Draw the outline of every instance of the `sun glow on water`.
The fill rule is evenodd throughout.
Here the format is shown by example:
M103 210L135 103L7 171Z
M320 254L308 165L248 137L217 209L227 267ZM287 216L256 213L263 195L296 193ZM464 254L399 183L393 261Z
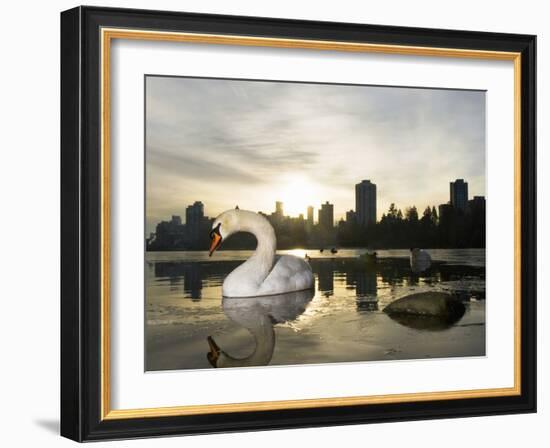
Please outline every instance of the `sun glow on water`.
M286 255L291 255L300 258L305 259L305 258L307 254L307 250L303 249L288 249L290 250L280 251Z

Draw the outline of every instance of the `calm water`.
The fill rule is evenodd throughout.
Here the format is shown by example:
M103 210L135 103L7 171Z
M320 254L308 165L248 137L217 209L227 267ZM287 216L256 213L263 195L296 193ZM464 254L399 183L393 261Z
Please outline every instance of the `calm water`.
M227 367L430 358L431 357L485 356L485 251L481 249L430 250L434 262L428 273L417 275L412 273L409 266L409 250L378 250L379 261L372 266L357 258L365 250L340 250L336 255L307 250L315 277L315 290L268 298L222 299L221 287L224 277L249 256L250 251L219 251L211 259L206 252L150 252L146 254L146 370L162 370L212 368L207 356L209 349L208 337L212 337L226 355L218 361L218 367ZM466 304L466 313L456 323L435 322L420 318L397 322L381 311L386 305L409 294L423 291L446 291L458 297ZM279 251L304 257L306 250Z

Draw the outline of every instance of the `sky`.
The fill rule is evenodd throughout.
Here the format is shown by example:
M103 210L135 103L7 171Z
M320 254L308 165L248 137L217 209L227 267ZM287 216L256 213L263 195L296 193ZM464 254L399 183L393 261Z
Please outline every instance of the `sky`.
M415 205L421 214L427 205L438 205L449 201L449 182L462 177L469 183L469 196L485 195L485 92L476 91L297 83L146 76L146 231L152 232L159 221L178 215L184 220L186 206L200 200L205 204L205 215L212 217L234 207L268 213L273 211L277 200L283 201L285 214L295 216L305 212L308 205L314 206L316 220L318 207L327 200L334 205L335 221L344 216L346 211L355 208L354 185L366 178L377 185L377 214L379 219L392 203L402 209Z

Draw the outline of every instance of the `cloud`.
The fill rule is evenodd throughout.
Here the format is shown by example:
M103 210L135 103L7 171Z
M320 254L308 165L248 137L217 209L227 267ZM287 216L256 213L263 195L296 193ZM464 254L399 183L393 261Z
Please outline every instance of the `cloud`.
M254 209L268 211L274 207L271 203L287 178L302 176L312 180L317 188L316 200L328 200L334 203L337 217L354 206L354 184L363 179L370 179L378 185L378 216L394 201L401 208L414 204L420 208L448 201L449 181L463 177L470 183L470 195L485 195L485 93L475 91L227 80L192 78L146 77L146 96L147 217L178 211L195 200L202 200L212 216L238 203Z
M156 168L160 175L172 175L205 180L211 179L217 182L241 182L254 183L261 182L261 178L251 172L234 167L229 168L224 162L223 158L210 158L199 149L178 153L180 154L151 148L148 148L146 154L147 166Z

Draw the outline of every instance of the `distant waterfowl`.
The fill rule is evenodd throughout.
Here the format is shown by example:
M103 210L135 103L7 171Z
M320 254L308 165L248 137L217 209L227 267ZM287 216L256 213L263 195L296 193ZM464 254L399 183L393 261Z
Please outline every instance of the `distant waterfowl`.
M359 257L359 258L363 260L368 264L375 264L377 260L377 252L375 251L367 250L367 252Z
M261 215L250 211L235 209L221 213L214 221L210 235L211 239L210 257L223 241L233 234L240 232L252 233L256 237L257 243L256 250L250 258L230 273L225 279L222 286L222 293L224 297L254 297L280 294L310 289L314 287L314 279L310 265L304 259L289 255L276 256L276 236L273 228L267 219Z
M324 251L324 248L322 248L318 251L321 253L325 252Z
M211 335L207 339L210 350L207 355L208 362L215 368L232 367L262 366L269 364L273 355L276 341L274 329L275 324L294 320L303 313L314 295L314 290L305 290L291 293L251 298L224 298L222 304L224 313L229 319L248 330L254 339L255 346L251 353L245 357L239 358L232 356L220 348Z
M416 273L420 273L425 271L430 268L432 261L431 257L427 251L421 249L415 248L410 248L410 264L412 271Z
M332 253L330 254L334 254L338 253L338 250L335 248L331 248L330 252Z

